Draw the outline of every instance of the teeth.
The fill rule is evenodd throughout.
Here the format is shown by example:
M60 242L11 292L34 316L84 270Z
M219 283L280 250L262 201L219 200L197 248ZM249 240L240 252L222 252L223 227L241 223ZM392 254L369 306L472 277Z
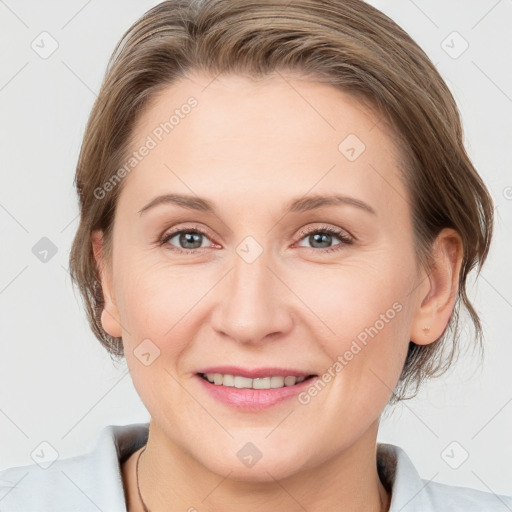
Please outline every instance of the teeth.
M239 376L235 376L234 379L234 386L237 388L251 388L252 386L253 380L249 378Z
M286 386L290 386L295 385L296 381L296 377L290 376L286 376L284 380L284 385Z
M270 387L273 388L279 388L284 386L284 377L280 376L275 376L270 378Z
M234 376L230 375L221 375L222 379L222 381L221 385L232 387L234 386Z
M250 379L248 380L252 380L252 385L253 389L270 389L271 387L271 377L264 377L266 378Z
M203 375L211 383L228 387L262 389L269 389L280 388L286 386L292 386L306 380L304 376L300 377L290 376L278 376L255 378L254 379L245 377L226 374L227 375L216 373L208 373Z

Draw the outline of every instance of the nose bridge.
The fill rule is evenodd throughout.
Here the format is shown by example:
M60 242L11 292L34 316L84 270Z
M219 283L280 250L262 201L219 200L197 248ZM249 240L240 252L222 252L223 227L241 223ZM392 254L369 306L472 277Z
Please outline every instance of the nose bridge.
M229 336L239 342L248 343L258 343L271 334L286 332L291 326L292 319L283 300L283 291L278 289L280 283L271 270L273 266L271 251L267 251L253 239L249 237L236 247L232 260L232 269L226 277L221 291L222 297L218 303L214 325L217 330Z

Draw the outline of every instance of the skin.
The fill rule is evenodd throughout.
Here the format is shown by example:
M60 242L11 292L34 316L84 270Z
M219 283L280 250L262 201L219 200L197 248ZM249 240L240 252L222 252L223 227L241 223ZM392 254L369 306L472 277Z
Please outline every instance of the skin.
M112 336L122 336L129 369L134 385L151 416L148 445L139 463L139 484L146 506L152 510L248 511L305 510L379 511L388 509L390 496L379 479L375 460L379 418L400 376L409 342L426 345L441 337L453 310L462 255L460 237L448 228L438 235L432 250L436 268L428 272L416 262L410 207L398 167L400 157L384 120L349 94L305 77L277 74L259 81L233 75L214 78L196 73L169 86L146 108L135 127L132 150L139 148L152 130L192 95L199 103L124 179L114 219L112 260L104 254L101 231L91 236L106 302L102 318L103 328ZM286 366L321 375L344 353L361 331L375 323L396 302L402 308L306 406L294 399L260 412L238 411L213 399L204 390L195 375L200 367L229 364L247 367ZM348 204L326 206L312 211L283 214L283 209L290 199L315 194L339 193L366 202L376 214ZM154 197L166 193L193 194L213 201L217 214L198 212L167 203L138 214ZM201 247L186 254L172 251L184 247L177 236L159 246L157 240L172 229L202 229ZM136 451L122 466L129 512L142 510L135 484ZM343 242L335 236L321 244L300 230L328 225L352 236L352 244ZM349 161L337 148L348 134L355 134L367 147L355 161ZM264 250L251 264L240 257L235 248L248 236L252 236ZM151 339L161 354L147 367L133 353L143 339ZM264 454L252 468L244 466L235 454L250 441Z

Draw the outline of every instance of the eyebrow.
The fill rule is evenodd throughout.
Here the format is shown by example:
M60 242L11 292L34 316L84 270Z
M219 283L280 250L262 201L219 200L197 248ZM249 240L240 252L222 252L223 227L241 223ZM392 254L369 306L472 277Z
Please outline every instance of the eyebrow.
M359 199L348 196L335 194L327 195L316 194L293 199L287 203L284 210L284 214L305 212L326 206L347 205L359 208L374 215L377 215L375 210L371 206ZM141 215L147 211L157 206L165 204L173 204L187 209L215 214L215 208L213 203L207 199L192 195L178 194L166 194L155 197L138 212Z

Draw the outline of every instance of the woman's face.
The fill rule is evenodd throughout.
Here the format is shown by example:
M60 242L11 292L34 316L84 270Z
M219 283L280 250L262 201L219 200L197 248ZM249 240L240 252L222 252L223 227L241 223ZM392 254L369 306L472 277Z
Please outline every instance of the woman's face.
M127 362L135 387L152 418L152 433L163 443L216 473L242 479L282 478L301 469L312 468L357 445L375 442L379 416L389 399L403 367L415 317L426 292L424 275L416 266L408 193L399 175L398 154L385 122L349 95L330 86L303 79L277 76L257 82L238 76L212 77L196 74L165 89L139 118L130 150L137 152L124 179L114 221L112 271L104 285L107 300L104 327L112 336L122 336ZM311 377L293 385L292 377Z

